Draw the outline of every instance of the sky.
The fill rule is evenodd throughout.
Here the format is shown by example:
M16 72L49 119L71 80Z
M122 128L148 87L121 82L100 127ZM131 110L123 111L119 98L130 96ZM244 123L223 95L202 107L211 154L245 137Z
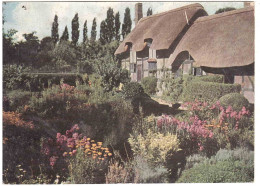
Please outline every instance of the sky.
M134 12L135 2L7 2L1 6L3 6L3 13L5 21L4 26L4 30L14 29L19 32L14 36L18 41L23 39L23 33L30 33L36 30L36 35L41 39L44 37L51 35L51 29L55 14L58 16L59 30L59 35L61 36L66 25L68 28L69 34L71 38L71 21L77 12L79 17L80 33L79 43L82 41L82 35L83 25L86 19L87 20L88 32L89 37L90 35L93 20L95 16L97 20L97 32L99 38L99 29L101 21L106 18L106 13L109 7L113 8L115 13L119 11L121 23L123 22L125 8L129 7L132 21L132 28L134 28ZM186 5L195 3L197 2L160 2L143 2L143 13L145 17L149 7L153 9L153 14L159 13ZM214 14L217 9L226 7L243 8L243 2L199 2L210 15ZM22 7L26 7L26 9Z

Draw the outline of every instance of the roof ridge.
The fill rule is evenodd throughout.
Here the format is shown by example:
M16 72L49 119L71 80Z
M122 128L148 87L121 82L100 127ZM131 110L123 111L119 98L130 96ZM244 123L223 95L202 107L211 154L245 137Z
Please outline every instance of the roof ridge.
M197 23L211 20L225 17L230 16L237 14L239 14L247 12L254 11L254 7L245 7L247 8L243 8L235 10L230 11L217 14L207 16L199 17L194 23L194 24Z
M204 7L199 3L196 3L188 5L173 9L163 12L159 13L149 16L141 18L140 21L141 22L146 20L152 18L159 16L161 16L167 14L171 12L175 12L179 11L193 7L200 7L204 9Z

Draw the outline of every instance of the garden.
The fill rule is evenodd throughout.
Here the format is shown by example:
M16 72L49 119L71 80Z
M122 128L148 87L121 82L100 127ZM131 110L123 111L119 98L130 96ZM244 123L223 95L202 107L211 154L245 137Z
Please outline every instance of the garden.
M180 77L165 76L160 82L153 76L143 78L141 82L130 82L130 75L128 70L122 68L120 62L121 56L114 56L115 50L119 47L120 39L130 33L132 23L129 8L126 8L121 33L120 26L119 12L114 15L113 9L109 8L107 12L107 18L100 23L100 38L97 40L97 23L94 17L90 37L88 37L87 20L85 20L83 31L83 42L79 42L79 28L78 13L72 20L71 42L67 26L60 38L58 32L58 16L55 15L51 30L52 35L39 40L35 32L23 34L24 40L17 42L14 37L17 31L13 29L3 31L3 143L3 172L2 179L5 184L64 184L139 183L207 183L254 182L254 105L250 104L244 96L240 94L241 86L236 84L223 84L223 76L219 75L201 76L184 75ZM158 87L163 89L162 95L158 97ZM158 99L163 100L170 104L162 104ZM7 21L3 14L3 25Z
M187 76L180 80L172 79L173 83L169 86L173 94L169 95L173 103L179 103L176 108L163 105L153 100L156 92L156 78L149 77L141 83L131 82L126 71L115 68L119 73L120 78L108 81L102 76L97 73L87 74L69 74L64 76L49 74L30 74L26 68L13 65L4 67L3 130L3 183L31 184L73 183L77 184L88 183L191 183L240 182L253 182L254 178L254 108L239 92L240 86L221 83L221 76L201 77ZM201 91L203 88L192 88L199 85L206 89L210 86L212 92ZM167 100L166 95L161 98ZM167 95L167 87L164 94ZM194 93L190 94L191 88ZM175 89L174 85L180 87Z

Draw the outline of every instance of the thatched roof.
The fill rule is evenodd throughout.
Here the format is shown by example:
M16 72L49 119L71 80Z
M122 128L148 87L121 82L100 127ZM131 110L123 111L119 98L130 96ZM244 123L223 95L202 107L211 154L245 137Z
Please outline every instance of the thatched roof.
M155 50L168 49L174 42L177 37L180 41L180 36L181 32L185 32L198 17L207 15L204 9L200 4L196 3L191 5L185 6L165 12L142 18L137 25L131 32L124 40L120 45L114 54L119 54L125 52L125 46L128 42L132 44L132 50L136 51L140 51L144 49L144 44L146 39L153 39L152 43L150 47ZM186 23L188 18L189 25ZM187 14L187 19L185 18Z
M168 66L178 66L183 58L184 51L190 54L195 61L196 66L216 68L221 68L245 66L254 63L254 7L248 7L241 9L210 16L201 17L197 19L179 43L174 52L170 56Z

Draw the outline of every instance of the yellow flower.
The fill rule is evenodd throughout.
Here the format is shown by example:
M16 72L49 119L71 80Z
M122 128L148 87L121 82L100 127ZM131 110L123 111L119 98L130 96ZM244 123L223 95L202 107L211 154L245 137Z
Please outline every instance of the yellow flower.
M72 154L72 152L69 152L69 154Z
M108 153L108 156L112 156L112 153Z
M100 147L102 144L102 142L97 142L97 143Z
M107 151L106 149L105 153L109 153L108 149Z
M87 141L90 141L90 138L87 138Z
M93 145L92 143L92 147L96 147L96 146L95 142Z
M90 154L91 154L91 152L87 153Z
M64 152L65 155L69 153L65 152Z
M85 148L88 149L90 148L90 145L85 145Z
M106 153L105 155L104 153L104 157L107 157Z
M102 153L100 152L98 152L98 155L102 155Z
M91 140L91 142L96 142L93 140Z

